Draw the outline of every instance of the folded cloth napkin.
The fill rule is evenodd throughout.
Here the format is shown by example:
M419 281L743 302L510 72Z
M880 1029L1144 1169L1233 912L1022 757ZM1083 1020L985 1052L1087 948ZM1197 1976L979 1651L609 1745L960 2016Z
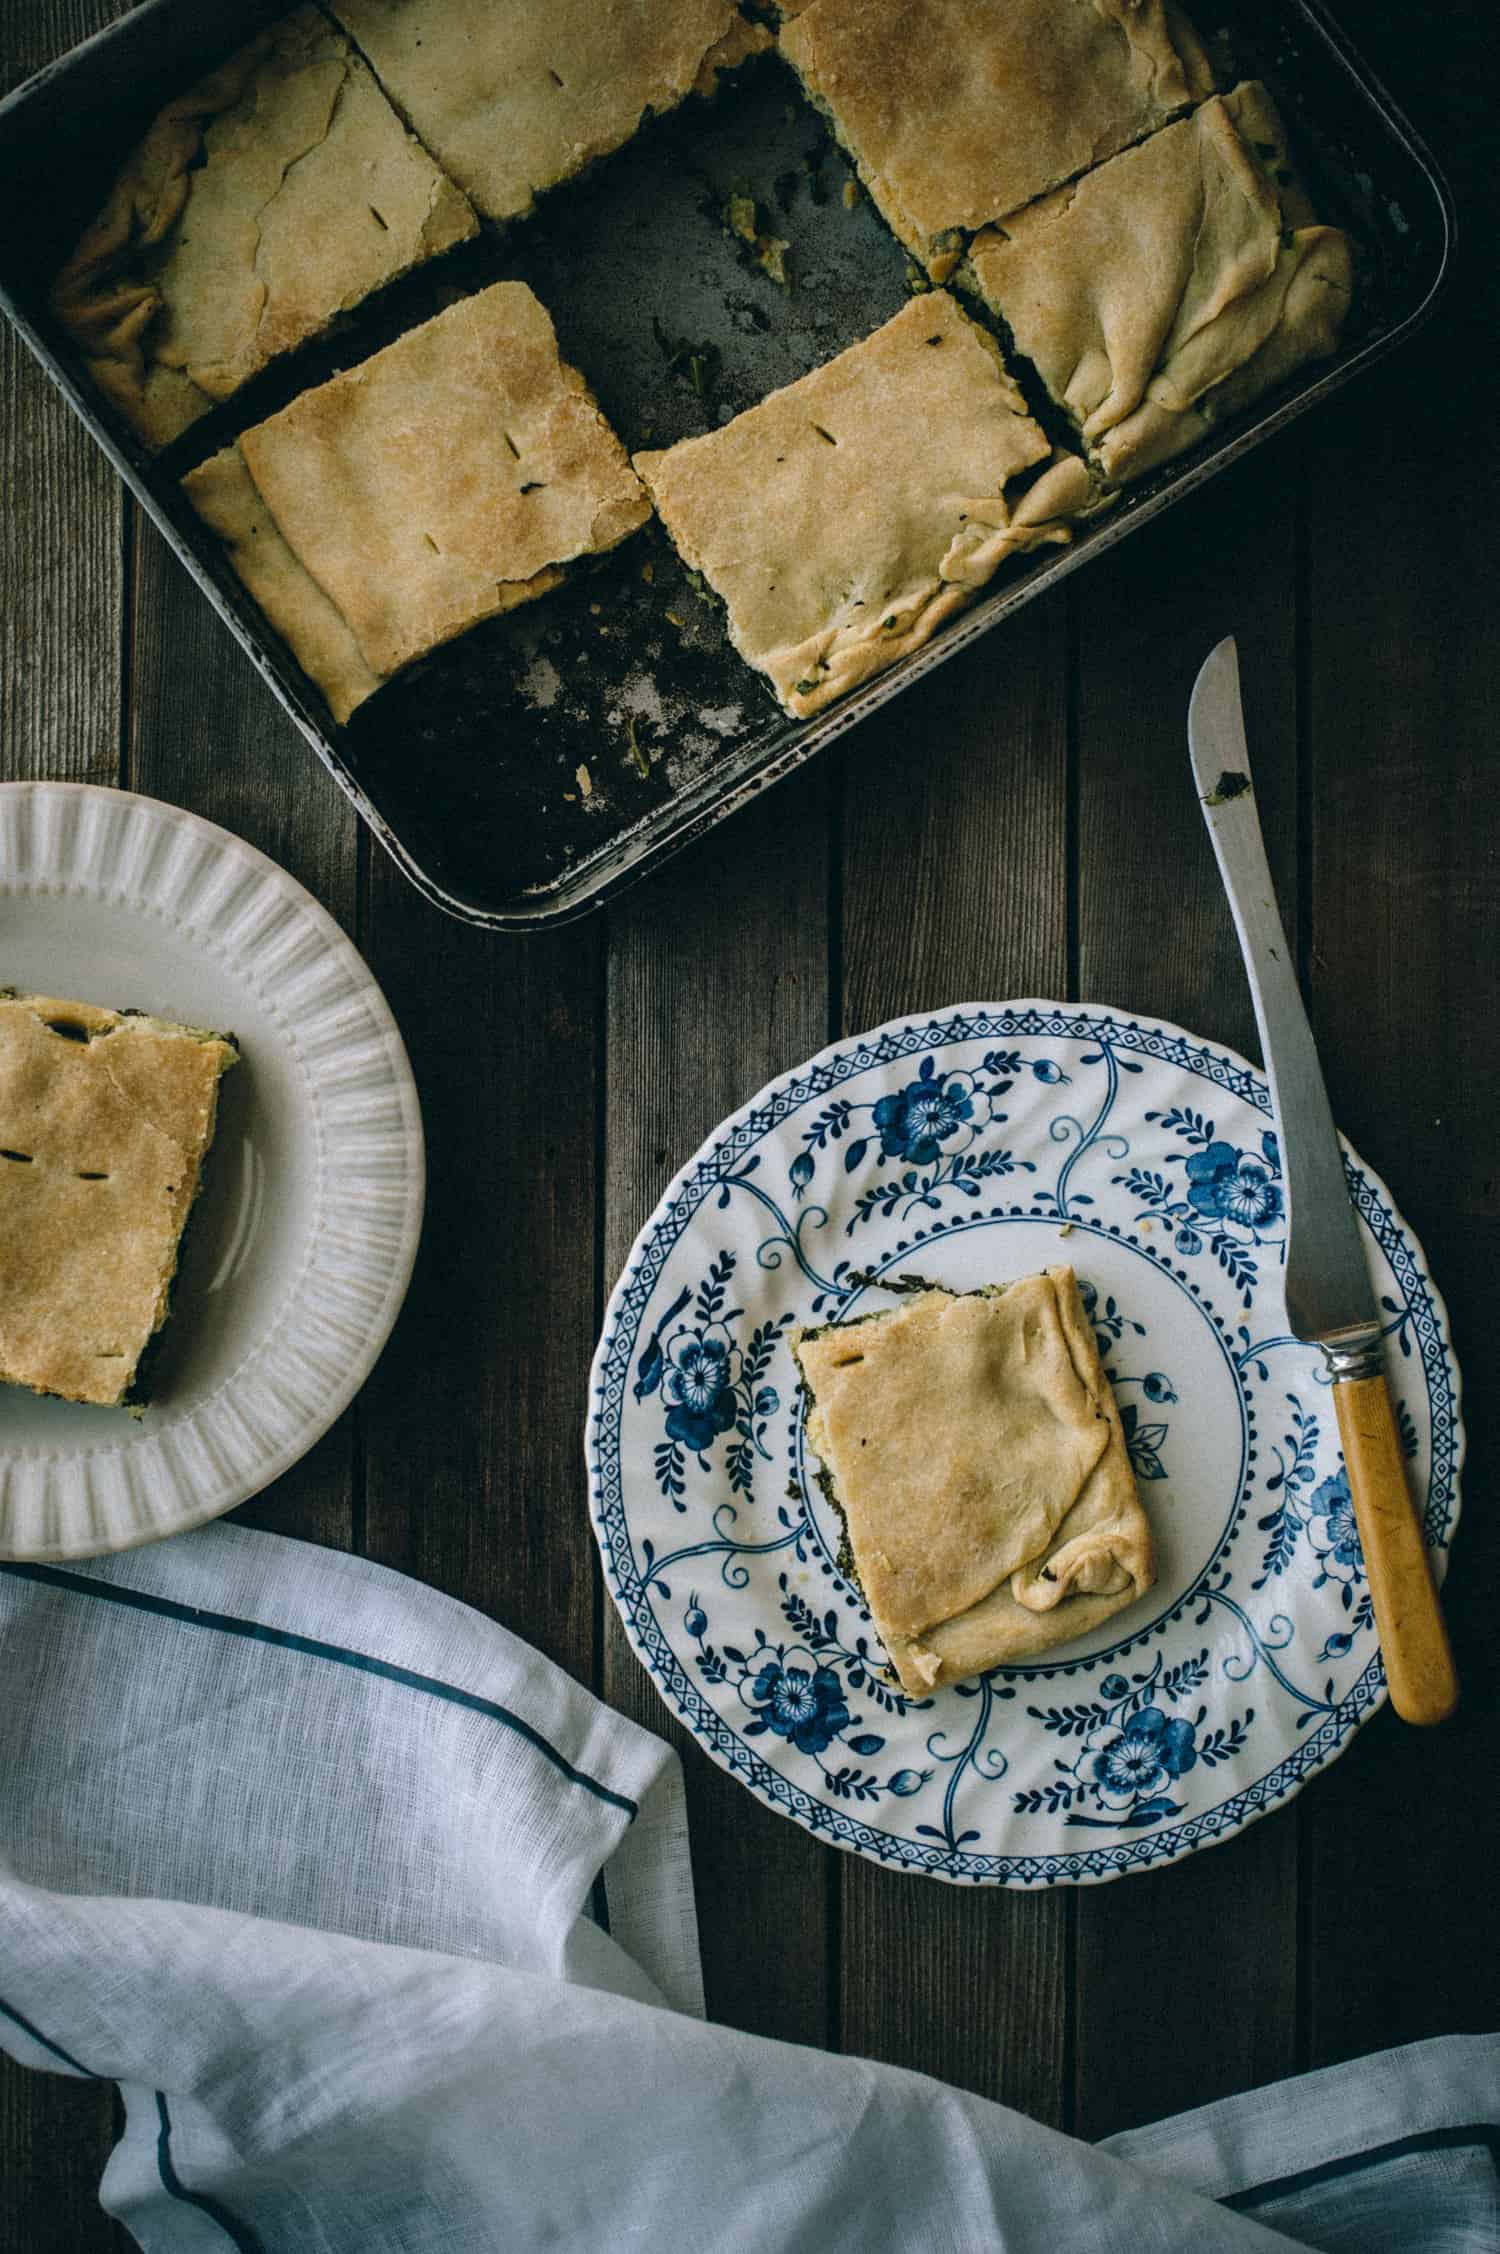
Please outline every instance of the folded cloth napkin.
M0 1568L0 2042L30 2067L119 2081L127 2117L100 2194L148 2253L463 2254L548 2247L569 2254L669 2243L770 2254L976 2254L1246 2254L1301 2245L1341 2254L1497 2254L1494 2149L1500 2043L1457 2038L1284 2085L1092 2148L917 2075L742 2035L704 2023L680 1772L674 1754L468 1608L365 1562L246 1530L217 1526L116 1560Z

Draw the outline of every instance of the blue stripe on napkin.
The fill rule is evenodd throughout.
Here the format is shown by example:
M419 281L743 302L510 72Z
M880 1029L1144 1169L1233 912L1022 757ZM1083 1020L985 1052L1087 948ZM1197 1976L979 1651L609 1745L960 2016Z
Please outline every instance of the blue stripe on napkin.
M23 2014L0 1998L0 2014L12 2021L33 2041L79 2075L89 2079L101 2079L60 2046L47 2037Z
M165 2092L155 2091L158 2120L157 2165L163 2186L172 2197L204 2212L221 2228L239 2254L265 2254L262 2242L250 2228L212 2196L192 2191L179 2177L171 2151L171 2121ZM84 2079L105 2080L46 2035L30 2019L0 1998L0 2013L20 2028L30 2039Z
M1260 2206L1338 2178L1357 2174L1412 2154L1457 2149L1484 2149L1500 2172L1500 2127L1491 2122L1430 2128L1345 2155L1236 2192L1220 2194L1220 2204L1238 2211L1251 2211Z
M194 2192L183 2184L177 2174L170 2147L171 2123L165 2094L158 2090L156 2096L159 2125L157 2145L157 2164L162 2183L170 2195L208 2215L223 2231L240 2254L264 2254L263 2241L219 2201L206 2194Z
M189 1606L136 1589L101 1582L56 1566L25 1563L4 1563L0 1572L142 1611L177 1622L283 1648L371 1674L487 1716L524 1739L570 1781L634 1819L639 1813L638 1803L577 1768L531 1724L505 1706L426 1675L345 1648L260 1623Z

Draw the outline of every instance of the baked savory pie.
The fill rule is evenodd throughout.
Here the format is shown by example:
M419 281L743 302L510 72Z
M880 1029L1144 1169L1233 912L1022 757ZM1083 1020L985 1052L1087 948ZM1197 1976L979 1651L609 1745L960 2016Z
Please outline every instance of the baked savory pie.
M939 281L953 270L968 235L1146 135L1214 87L1210 65L1190 24L1168 0L812 0L783 26L779 45L823 110L893 231Z
M161 112L117 178L106 205L53 285L53 310L82 348L95 381L153 449L164 445L278 355L307 340L373 290L477 230L466 200L401 123L361 58L316 9L307 6L276 24Z
M794 1336L794 1348L810 1399L807 1431L844 1519L858 1580L896 1673L911 1696L1071 1641L1136 1600L1152 1585L1155 1569L1150 1528L1137 1493L1122 1426L1071 1267L1056 1267L1007 1286L960 1295L929 1287L888 1313Z
M1088 502L1089 475L1076 456L1058 456L1031 416L993 341L943 292L917 297L875 333L716 430L634 458L675 545L725 601L732 641L748 662L768 675L785 710L799 716L813 713L927 641L943 621L971 601L1007 555L1071 538L1066 520Z
M488 217L501 221L527 213L536 195L627 141L648 111L665 111L693 92L711 93L720 73L771 42L766 31L742 18L727 0L496 0L332 0L333 11L366 53L385 86L427 145Z
M1350 243L1342 232L1318 224L1291 170L1281 121L1263 87L1248 82L976 239L969 256L974 282L1074 420L1100 468L1114 482L1135 478L1196 440L1308 359L1333 354L1354 283Z
M621 446L576 371L561 360L549 314L524 283L505 281L454 305L362 363L303 395L184 477L184 491L225 544L236 573L342 720L390 674L479 621L540 595L558 582L563 563L613 547L649 517L650 506Z
M71 1400L110 1405L137 1405L142 1354L167 1318L181 1240L215 1128L219 1081L238 1056L230 1039L150 1017L0 988L0 1380Z

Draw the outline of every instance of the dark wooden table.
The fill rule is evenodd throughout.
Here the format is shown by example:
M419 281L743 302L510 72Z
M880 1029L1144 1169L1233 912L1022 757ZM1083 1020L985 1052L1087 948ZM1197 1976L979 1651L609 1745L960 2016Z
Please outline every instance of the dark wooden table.
M918 2066L1092 2137L1292 2071L1429 2034L1500 2025L1490 1900L1500 1856L1496 1784L1497 1425L1487 1367L1500 1248L1500 822L1494 529L1500 513L1485 354L1494 344L1493 13L1478 0L1438 0L1425 13L1349 0L1345 19L1450 170L1466 242L1440 317L1376 373L1009 623L607 914L547 938L491 940L429 908L385 860L61 401L7 333L0 337L0 774L119 782L209 815L266 850L312 889L359 942L396 1011L420 1085L430 1151L428 1222L409 1300L375 1381L319 1447L244 1517L382 1560L497 1617L684 1751L710 2012L740 2027ZM1421 1737L1382 1714L1307 1791L1227 1844L1167 1870L1076 1893L961 1892L847 1859L760 1807L671 1722L603 1597L581 1473L586 1374L606 1291L670 1173L747 1093L842 1032L959 999L1062 995L1162 1015L1254 1053L1254 1027L1228 918L1185 772L1184 711L1196 663L1226 629L1238 634L1262 801L1340 1122L1395 1189L1448 1299L1467 1380L1470 1459L1449 1607L1467 1701L1454 1725ZM115 2125L107 2092L6 2067L0 2075L0 2250L123 2247L94 2196ZM7 0L0 18L0 77L12 84L119 10L119 0Z

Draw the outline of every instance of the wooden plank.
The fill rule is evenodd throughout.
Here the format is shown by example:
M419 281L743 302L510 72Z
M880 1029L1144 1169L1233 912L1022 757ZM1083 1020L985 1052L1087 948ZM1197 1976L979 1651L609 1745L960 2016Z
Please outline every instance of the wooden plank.
M281 864L353 937L357 913L359 823L352 807L149 520L132 504L130 687L127 776L130 787L175 801L228 828Z
M1400 10L1382 5L1361 21L1359 39L1447 168L1462 217L1458 255L1443 308L1420 338L1348 396L1309 507L1309 657L1313 891L1311 1001L1336 1105L1347 1132L1392 1185L1448 1301L1460 1363L1469 1378L1465 1511L1445 1596L1465 1695L1458 1719L1435 1734L1409 1732L1383 1714L1307 1800L1308 2053L1317 2063L1437 2032L1495 2026L1500 2012L1487 1902L1497 1846L1495 1796L1474 1782L1494 1775L1500 1746L1493 1613L1500 1572L1496 1447L1482 1379L1494 1329L1487 1285L1500 1257L1500 1182L1495 1163L1494 1092L1500 1085L1496 961L1500 693L1491 614L1496 468L1478 397L1441 371L1462 369L1489 346L1497 195L1486 139L1493 21L1473 0L1443 10L1442 37L1413 44ZM1410 409L1415 395L1436 400L1441 440Z
M98 2204L98 2184L115 2135L112 2085L29 2071L0 2055L0 2246L24 2254L122 2254L137 2243L106 2217Z
M827 768L821 765L736 818L629 898L610 918L604 1283L611 1287L634 1238L672 1174L721 1120L777 1071L791 1067L822 1046L827 1034L826 932ZM836 1857L787 1820L771 1813L717 1767L676 1722L635 1658L611 1606L604 1631L604 1693L612 1702L679 1746L684 1757L709 2013L733 2025L811 2043L829 2038L831 1998L824 1933Z
M1193 681L1210 648L1231 631L1236 637L1257 797L1280 902L1292 937L1296 937L1296 531L1293 504L1302 462L1295 444L1283 440L1271 453L1239 464L1094 565L1079 592L1083 606L1078 721L1078 979L1082 1000L1167 1017L1256 1056L1254 1020L1241 959L1192 783L1186 744L1187 705Z
M1240 465L1095 566L1083 592L1078 718L1078 980L1082 999L1169 1018L1255 1054L1253 1017L1229 917L1191 783L1184 737L1188 697L1200 661L1226 631L1237 635L1258 794L1279 892L1292 924L1296 907L1296 450ZM1075 2125L1092 2138L1291 2070L1296 2026L1297 1830L1295 1815L1272 1815L1224 1846L1168 1870L1083 1891L1077 1901Z
M1500 1678L1492 1623L1500 1573L1500 1477L1489 1378L1500 1226L1494 1102L1500 1087L1500 1015L1495 937L1500 911L1500 669L1493 630L1493 526L1500 487L1479 401L1459 385L1445 401L1442 445L1432 447L1406 410L1422 370L1459 367L1483 345L1489 285L1483 248L1497 198L1481 180L1476 143L1465 205L1479 252L1462 264L1446 309L1421 341L1351 397L1310 500L1310 654L1313 868L1311 1003L1337 1114L1361 1154L1383 1175L1421 1241L1451 1314L1472 1442L1447 1602L1464 1700L1458 1719L1436 1732L1411 1732L1385 1714L1369 1727L1309 1801L1309 2050L1319 2062L1440 2032L1493 2028L1500 2020L1500 1987L1489 1914L1500 1827L1491 1780L1500 1761ZM1448 60L1455 80L1481 74L1489 33L1472 26ZM1418 1386L1417 1364L1397 1359L1398 1390Z
M489 1613L588 1682L593 1671L595 1628L594 1555L583 1484L581 1434L595 1324L596 1160L602 929L596 921L525 941L484 934L431 908L378 851L371 869L367 953L397 1016L413 1063L429 1136L427 1213L412 1289L392 1341L364 1395L367 1553Z
M114 473L7 324L0 328L0 686L0 780L49 779L117 783L120 778L122 707L123 496ZM115 2134L112 2088L23 2069L0 2054L0 2246L41 2254L99 2254L131 2244L98 2207L97 2186ZM0 90L7 90L120 11L105 0L22 0L0 12Z
M7 323L0 332L0 514L0 584L7 592L0 609L0 781L33 778L114 783L119 779L121 728L120 649L123 492L113 470Z
M1298 1819L1295 1807L1273 1812L1230 1841L1160 1871L1088 1889L1078 1900L1074 2128L1091 2140L1276 2079L1294 2070L1297 2015Z
M1066 978L1066 868L1067 622L1065 601L1054 595L1037 602L865 724L848 746L843 889L843 1024L857 1032L891 1016L959 1002L1057 994Z
M1068 599L1056 594L1042 600L936 674L927 686L863 727L847 751L843 879L843 1025L847 1033L954 1002L1057 995L1067 982ZM841 2029L845 2048L914 2066L1058 2124L1065 2111L1067 1907L1062 1896L957 1890L851 1860L844 1871Z
M119 780L121 745L121 634L124 496L114 472L7 322L0 327L0 585L0 779L42 778L113 783ZM17 0L0 14L0 91L6 91L125 10L124 0Z
M133 504L126 782L134 789L187 807L238 834L282 864L351 932L355 923L359 845L354 812L147 518ZM350 1547L354 1532L356 1410L351 1409L300 1463L235 1516L247 1523L340 1547Z
M8 91L108 23L129 11L135 0L9 0L0 20L0 93Z

